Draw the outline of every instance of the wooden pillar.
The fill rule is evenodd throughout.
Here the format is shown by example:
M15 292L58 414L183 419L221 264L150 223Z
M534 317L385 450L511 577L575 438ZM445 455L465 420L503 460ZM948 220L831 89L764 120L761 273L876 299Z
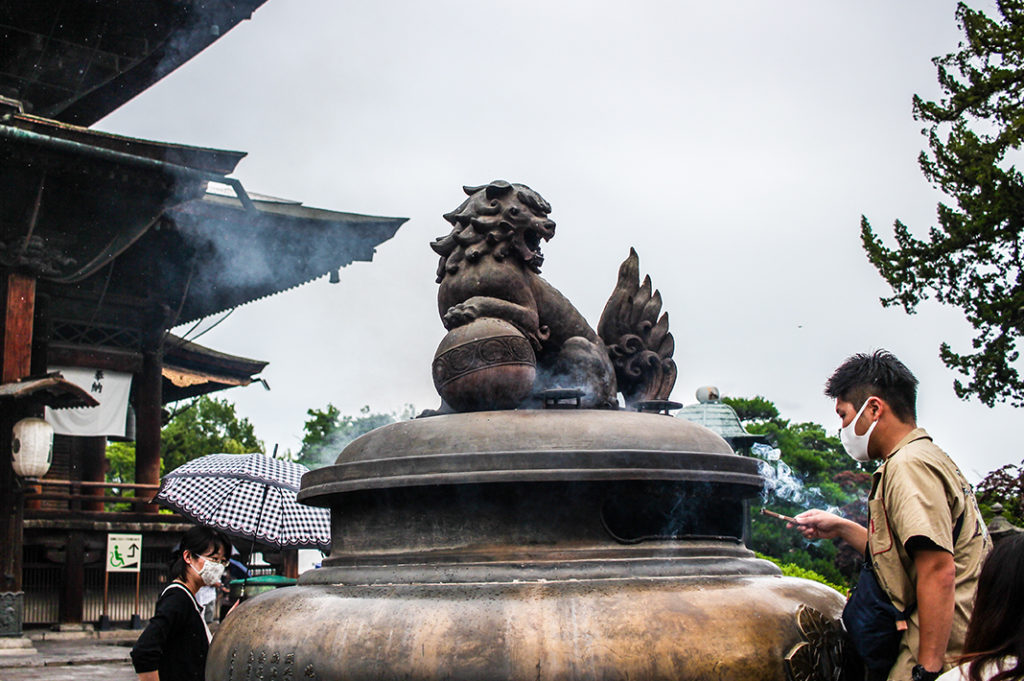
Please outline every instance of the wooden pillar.
M84 606L84 537L82 531L73 531L68 534L65 546L65 557L62 589L59 601L59 623L64 624L79 624L83 622Z
M11 459L10 433L15 420L4 412L0 417L0 427L4 435L0 440L0 592L20 591L22 583L21 564L22 525L20 521L21 507L16 478Z
M135 479L137 484L158 484L160 478L162 411L162 359L160 351L157 349L143 353L143 365L137 390L136 427ZM137 511L147 513L155 513L159 510L155 504L140 503L135 506ZM140 491L139 495L148 494Z
M298 569L298 549L286 549L281 551L282 561L281 569L283 577L298 578L299 574Z
M23 534L23 499L20 486L12 467L11 439L13 426L20 418L30 415L25 407L16 404L5 404L0 417L0 607L14 611L14 617L1 618L0 635L20 635L22 631L24 596L22 589ZM7 271L2 272L0 282L0 382L5 383L17 380L29 375L31 371L33 322L35 301L35 278Z
M67 536L64 547L64 558L61 591L59 595L58 617L60 624L79 624L83 621L84 607L84 539L81 531L70 531ZM82 490L81 485L73 484L82 480L90 442L95 438L72 437L68 474L68 478L72 483L69 490L72 494L80 494ZM68 513L69 517L78 517L85 504L79 499L69 500Z
M81 480L89 482L104 482L106 471L106 437L99 436L78 438L81 440L79 451L81 458ZM104 505L102 501L87 501L82 504L83 511L104 511ZM104 496L104 487L82 487L83 494L95 496L101 500Z
M32 337L35 301L35 278L15 273L7 273L4 295L4 323L2 329L2 372L0 372L0 382L5 383L15 381L29 375L31 370L32 348Z

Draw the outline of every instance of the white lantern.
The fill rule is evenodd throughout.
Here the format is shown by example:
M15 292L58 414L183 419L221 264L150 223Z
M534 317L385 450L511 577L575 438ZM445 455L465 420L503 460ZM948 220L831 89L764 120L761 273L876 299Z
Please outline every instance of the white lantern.
M29 477L38 478L44 476L49 469L52 462L53 442L54 431L51 425L41 418L26 418L17 422L13 427L12 460L14 472L21 477Z

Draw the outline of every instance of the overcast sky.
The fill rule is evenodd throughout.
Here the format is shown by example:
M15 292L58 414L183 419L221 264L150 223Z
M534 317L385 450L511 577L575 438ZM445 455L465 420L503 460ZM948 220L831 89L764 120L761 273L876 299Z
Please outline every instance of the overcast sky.
M270 393L256 385L219 394L234 401L269 448L298 449L306 410L332 403L350 414L367 404L376 412L437 406L429 364L444 331L435 308L435 257L427 243L449 229L441 216L464 199L460 186L502 179L529 184L551 202L558 235L545 246L544 276L596 323L630 245L637 249L669 311L680 373L672 398L692 404L696 388L713 383L727 396L766 396L790 419L839 426L822 384L835 366L852 353L886 347L898 355L920 378L919 421L975 481L992 469L1022 460L1016 437L1019 413L1006 405L992 409L954 397L953 374L938 359L940 341L968 351L972 331L958 310L925 303L914 317L878 304L889 290L865 258L858 239L861 213L888 236L897 217L920 233L934 223L937 195L923 179L916 159L925 142L910 112L913 93L934 99L939 93L931 58L955 49L959 38L951 0L726 2L520 2L269 0L264 7L187 64L94 127L152 139L248 151L236 174L249 191L290 198L321 208L410 218L395 238L380 247L373 263L350 265L335 286L324 279L243 307L197 342L234 354L266 360Z

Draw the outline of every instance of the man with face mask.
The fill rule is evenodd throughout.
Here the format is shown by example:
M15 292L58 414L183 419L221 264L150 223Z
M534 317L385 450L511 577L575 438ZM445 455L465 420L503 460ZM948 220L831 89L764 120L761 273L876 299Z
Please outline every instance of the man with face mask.
M865 556L865 563L895 608L909 616L895 626L903 631L894 665L879 677L895 681L932 681L949 668L950 659L961 652L980 567L991 545L972 490L956 465L916 423L917 378L894 355L882 350L850 357L834 373L826 384L826 395L836 400L836 410L841 422L841 440L848 454L857 462L882 461L872 477L868 528L825 511L811 510L796 516L797 528L809 539L841 538Z

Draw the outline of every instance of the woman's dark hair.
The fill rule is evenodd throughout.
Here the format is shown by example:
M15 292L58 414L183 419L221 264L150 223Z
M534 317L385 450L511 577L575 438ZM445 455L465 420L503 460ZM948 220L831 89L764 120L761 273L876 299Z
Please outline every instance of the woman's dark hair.
M859 353L844 361L827 381L825 391L826 396L851 403L856 409L860 409L869 397L876 396L887 403L897 418L905 422L916 421L916 411L917 379L903 363L886 350L878 350L870 354Z
M172 579L179 578L184 579L186 575L187 565L183 557L183 552L187 550L194 555L201 555L216 551L217 547L223 550L225 557L231 557L231 545L226 535L209 527L196 525L187 531L178 545L174 550L170 571Z
M1017 533L999 541L986 560L980 573L974 609L967 629L963 654L957 662L969 662L967 677L970 681L1018 681L1024 678L1024 590L1024 533ZM1015 666L992 675L985 667L990 663L995 664L1011 656L1016 658ZM983 670L989 675L981 677Z

